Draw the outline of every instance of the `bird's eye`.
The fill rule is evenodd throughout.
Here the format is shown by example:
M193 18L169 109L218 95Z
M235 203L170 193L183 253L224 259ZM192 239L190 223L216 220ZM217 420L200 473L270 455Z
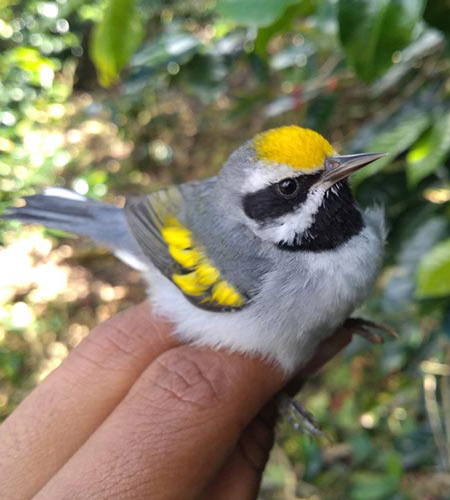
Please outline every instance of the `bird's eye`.
M292 178L286 178L277 183L277 189L279 193L283 198L287 199L291 199L295 197L298 193L299 189L299 184L297 180Z

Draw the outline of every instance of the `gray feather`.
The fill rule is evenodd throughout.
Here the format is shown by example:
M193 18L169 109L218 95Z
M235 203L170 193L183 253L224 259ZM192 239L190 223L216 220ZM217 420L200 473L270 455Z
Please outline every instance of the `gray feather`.
M51 228L89 237L97 244L104 245L114 252L119 258L131 266L141 270L146 268L145 258L140 248L128 227L123 209L107 204L88 199L70 191L57 188L52 188L42 194L25 197L26 205L22 207L10 208L1 217L5 219L12 219L27 223L39 224Z
M126 219L131 231L145 256L150 260L162 274L170 279L177 266L168 252L168 248L162 237L160 232L164 221L168 216L178 217L183 209L183 201L179 187L174 186L154 192L148 195L137 197L127 201L125 208L125 213Z
M217 178L211 178L206 181L187 185L183 192L185 200L185 223L192 231L197 241L202 242L208 256L216 267L220 270L223 277L248 298L252 298L259 290L265 275L273 266L273 260L267 256L267 251L260 240L242 223L235 219L228 216L229 212L226 207L217 206L218 195L216 187Z

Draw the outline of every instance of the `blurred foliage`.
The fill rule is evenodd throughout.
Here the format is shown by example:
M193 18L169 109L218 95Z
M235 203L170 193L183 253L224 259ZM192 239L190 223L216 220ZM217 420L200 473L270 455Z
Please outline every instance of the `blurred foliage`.
M345 50L349 61L362 80L369 82L382 75L392 64L392 57L394 53L406 47L411 41L413 32L421 18L424 0L408 0L371 2L364 0L340 0L339 5L339 11L338 15L340 39Z
M134 0L112 0L107 3L100 22L96 24L92 37L91 52L91 57L95 64L98 70L100 83L106 86L110 85L118 73L128 61L131 56L142 40L143 33L142 18L140 11Z
M450 59L449 54L450 6L447 0L203 0L109 0L79 1L3 0L0 4L0 209L26 195L52 184L65 185L83 194L122 204L122 195L141 192L167 184L212 175L235 147L265 128L293 123L311 127L326 135L341 152L384 151L391 153L354 176L353 185L361 205L384 204L390 229L385 266L377 287L361 314L394 326L402 340L375 347L358 338L305 388L299 398L316 415L331 441L317 442L298 435L284 421L261 491L262 499L450 499L450 208ZM5 418L32 387L52 370L97 322L145 296L139 276L86 242L48 231L0 221L0 418Z

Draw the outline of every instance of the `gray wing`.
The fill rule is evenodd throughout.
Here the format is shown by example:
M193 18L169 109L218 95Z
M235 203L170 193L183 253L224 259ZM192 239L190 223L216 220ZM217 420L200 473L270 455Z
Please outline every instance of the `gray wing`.
M169 222L171 217L179 217L183 209L184 201L179 187L175 186L169 188L160 190L150 194L129 199L126 204L125 209L125 215L129 226L134 237L147 259L151 261L163 275L169 278L178 267L169 252L167 243L162 236L162 229Z
M132 233L145 255L157 268L160 272L174 283L192 303L201 308L213 311L226 311L240 309L246 305L251 297L245 287L239 286L225 278L220 262L212 260L204 243L198 239L190 224L186 220L186 199L196 194L197 182L168 188L130 201L125 208L126 217Z

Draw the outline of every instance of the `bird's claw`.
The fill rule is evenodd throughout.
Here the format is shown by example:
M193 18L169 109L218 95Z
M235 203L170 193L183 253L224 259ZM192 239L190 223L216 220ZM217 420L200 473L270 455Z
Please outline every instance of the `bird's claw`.
M385 325L373 321L360 318L348 318L344 324L345 327L349 329L353 333L361 336L373 343L380 344L384 343L384 339L383 334L398 340L399 336L395 330Z
M296 430L306 435L318 437L324 436L324 434L321 430L317 421L313 415L309 412L297 401L284 393L281 393L278 397L279 407L281 412L289 421L294 428Z

